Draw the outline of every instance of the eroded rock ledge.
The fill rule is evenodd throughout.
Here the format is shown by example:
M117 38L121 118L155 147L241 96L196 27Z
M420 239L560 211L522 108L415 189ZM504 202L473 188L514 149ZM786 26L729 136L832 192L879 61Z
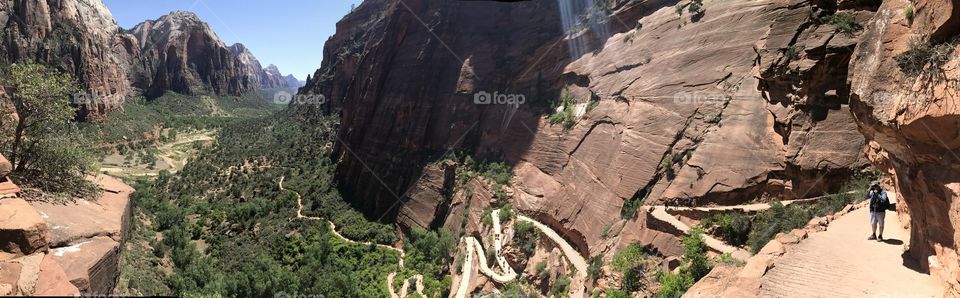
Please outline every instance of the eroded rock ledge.
M105 176L97 176L90 178L104 191L96 201L78 200L64 205L41 202L28 202L30 198L10 197L0 199L0 295L75 295L80 293L111 294L119 275L119 254L130 220L130 196L134 190L118 180ZM0 159L0 169L4 165Z

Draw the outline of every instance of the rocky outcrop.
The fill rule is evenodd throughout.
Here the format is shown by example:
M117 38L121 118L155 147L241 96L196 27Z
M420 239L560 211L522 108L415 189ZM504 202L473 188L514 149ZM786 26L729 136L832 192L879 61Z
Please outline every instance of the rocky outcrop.
M337 24L337 33L325 44L323 65L300 92L322 94L332 100L319 111L342 115L337 145L338 175L343 195L366 213L397 216L402 208L388 208L418 182L425 166L453 150L465 150L479 156L503 159L514 166L514 205L552 227L592 255L605 226L617 221L625 201L643 200L645 204L691 200L699 204L730 204L770 197L812 197L838 188L853 169L861 166L862 136L857 133L847 105L846 64L860 34L839 34L834 26L815 20L836 12L805 1L704 1L704 15L677 14L671 1L612 1L605 31L591 26L573 26L573 37L565 37L559 5L553 1L526 3L414 1L368 0ZM473 97L481 92L526 95L526 101L521 105L476 104ZM559 102L561 97L571 99L569 116L559 114L562 123L551 124L550 101ZM864 20L872 14L869 6L850 12ZM798 57L790 52L800 46L806 48ZM459 212L456 197L450 212Z
M150 20L139 24L129 31L135 44L129 51L136 57L131 66L133 85L143 90L148 97L158 97L168 90L184 94L198 94L213 93L221 95L238 95L258 88L254 80L244 70L244 65L219 38L210 26L193 13L178 11L161 17L156 20Z
M957 129L960 124L960 99L956 91L956 83L960 75L956 67L960 61L952 48L957 44L952 38L960 31L960 14L955 1L909 1L889 0L884 2L875 16L866 23L863 41L857 46L850 65L851 97L851 108L862 133L866 136L871 146L867 152L874 164L893 176L897 191L905 204L898 204L898 210L908 215L911 233L908 253L920 261L923 268L927 268L950 286L947 295L960 295L960 257L956 249L960 243L956 229L960 221L958 199L960 195L960 158L956 153L960 145ZM935 63L912 63L898 64L897 55L923 49L923 45L941 45L939 50L946 59ZM909 20L903 11L908 5L916 9L913 18ZM923 70L918 73L911 72L910 67ZM914 52L929 57L931 52L924 53Z
M0 5L0 25L2 29L0 48L0 64L34 62L50 65L77 78L88 93L87 101L77 103L81 109L79 117L90 120L101 120L108 113L121 105L130 88L127 76L125 52L125 39L119 34L120 30L109 11L100 0L85 1L73 0L1 0Z
M257 88L267 89L284 88L288 87L288 83L282 75L276 66L271 64L267 68L263 68L258 59L243 44L237 43L229 47L231 53L239 59L242 65L241 69L244 74L243 79L248 79L249 81L243 83L246 85L257 86Z
M112 292L119 275L119 253L124 241L130 221L130 196L134 190L118 180L104 176L98 176L92 179L104 192L96 201L78 200L65 204L56 204L36 201L26 202L32 198L8 198L0 200L0 253L0 295L74 295L81 292L88 293L108 294Z

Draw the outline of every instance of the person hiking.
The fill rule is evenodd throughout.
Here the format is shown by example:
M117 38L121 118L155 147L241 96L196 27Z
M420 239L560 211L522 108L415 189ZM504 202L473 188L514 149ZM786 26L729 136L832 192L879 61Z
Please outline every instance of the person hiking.
M883 191L878 183L873 183L866 194L866 198L869 199L870 222L872 230L872 234L867 240L874 240L883 241L883 236L885 212L889 207L889 199L885 191ZM877 232L879 227L879 235Z

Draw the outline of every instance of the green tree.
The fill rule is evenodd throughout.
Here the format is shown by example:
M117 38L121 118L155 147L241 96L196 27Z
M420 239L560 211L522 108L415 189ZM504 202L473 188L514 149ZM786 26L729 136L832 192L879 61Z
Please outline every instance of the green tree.
M21 182L44 190L56 192L80 192L91 189L90 184L83 179L84 175L93 171L94 157L87 149L73 120L77 112L71 105L71 96L78 88L76 82L68 75L39 64L13 64L3 76L0 82L17 114L14 120L16 127L1 138L12 142L2 146L14 167L14 175L21 177Z

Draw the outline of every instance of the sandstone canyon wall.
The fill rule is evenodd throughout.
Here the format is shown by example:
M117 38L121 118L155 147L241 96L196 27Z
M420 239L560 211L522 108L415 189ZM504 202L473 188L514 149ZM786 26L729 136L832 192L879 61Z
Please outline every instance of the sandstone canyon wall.
M66 0L60 1L36 0L22 1L4 0L0 2L0 24L3 30L0 36L0 64L27 62L34 61L52 66L72 75L79 80L87 91L99 99L94 102L81 103L81 117L95 120L118 107L130 90L126 66L126 40L118 34L119 29L111 14L99 0L95 1Z
M441 175L422 169L453 151L506 161L513 166L512 205L560 230L586 253L595 253L604 227L616 222L625 201L642 199L645 204L695 200L700 204L731 204L770 197L811 197L836 188L861 166L864 142L848 109L847 65L860 34L839 32L837 27L817 20L837 12L837 3L797 1L705 1L705 13L677 15L674 1L614 1L608 7L610 16L602 30L587 26L564 28L558 0L522 3L368 0L337 24L337 33L325 44L323 65L300 92L322 94L333 100L320 111L342 115L337 147L339 177L344 195L367 214L396 217L402 226L427 226L464 207L429 194L445 184ZM520 105L475 105L473 96L480 91L524 94L527 101ZM572 97L569 125L549 123L550 101ZM862 22L870 18L877 6L866 3L843 10Z
M3 0L0 4L0 24L3 30L0 36L0 64L35 62L54 67L75 77L82 85L88 95L76 103L81 109L79 119L94 121L103 120L108 113L120 107L127 96L141 93L150 98L157 97L168 91L186 94L199 94L238 95L258 89L286 88L287 82L276 67L263 68L258 60L242 45L226 46L209 26L193 13L176 12L142 23L127 31L119 27L109 11L100 0L31 0L25 1Z
M872 19L867 22L863 40L857 47L850 65L851 95L851 106L860 129L867 138L870 146L866 150L873 164L892 175L897 190L905 204L897 205L900 216L909 222L911 234L908 252L949 286L948 294L960 295L960 258L957 251L960 237L958 230L960 203L960 159L956 150L960 147L960 101L956 83L960 74L957 68L960 59L952 48L956 43L956 36L960 31L960 9L956 1L914 1L886 0ZM898 63L897 56L919 48L924 43L930 45L947 45L943 49L946 58L939 65L934 63L919 65L924 71L918 75L910 75L908 70ZM916 9L913 18L908 18L904 11L909 5Z

